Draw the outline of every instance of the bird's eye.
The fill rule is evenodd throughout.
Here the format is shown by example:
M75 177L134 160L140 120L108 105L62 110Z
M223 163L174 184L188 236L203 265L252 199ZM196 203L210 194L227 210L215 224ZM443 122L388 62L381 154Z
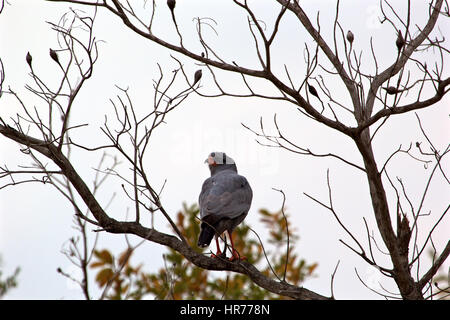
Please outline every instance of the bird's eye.
M215 152L212 152L211 155L211 157L215 157Z

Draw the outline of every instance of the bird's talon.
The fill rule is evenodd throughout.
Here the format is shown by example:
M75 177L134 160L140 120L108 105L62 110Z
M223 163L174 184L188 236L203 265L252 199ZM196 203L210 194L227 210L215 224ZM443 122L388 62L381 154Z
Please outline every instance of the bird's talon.
M225 254L222 252L218 252L214 254L214 253L211 254L211 258L225 258Z
M248 259L244 256L234 255L233 256L229 258L230 263L231 262L235 262L233 261L240 260L245 261Z

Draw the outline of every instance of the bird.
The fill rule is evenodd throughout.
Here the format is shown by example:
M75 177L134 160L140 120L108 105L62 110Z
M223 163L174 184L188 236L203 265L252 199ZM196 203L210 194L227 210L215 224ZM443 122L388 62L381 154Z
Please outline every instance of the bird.
M49 54L52 59L59 64L59 59L57 54L56 51L50 48L49 50Z
M399 29L398 34L396 41L396 44L398 51L399 54L405 44L405 41L400 30Z
M352 44L352 43L354 40L354 35L351 30L348 30L347 35L346 37L350 44Z
M31 68L32 61L32 57L29 51L28 53L27 51L26 60L27 63L30 67Z
M175 7L176 3L176 1L174 0L167 0L167 4L170 10L173 11Z
M221 257L226 257L226 253L220 250L218 239L224 232L229 239L231 244L231 254L230 261L241 260L247 259L238 253L234 246L232 235L233 230L245 219L250 209L253 195L253 193L249 183L245 177L238 174L236 165L233 159L223 152L212 152L204 162L208 164L211 176L204 181L199 198L200 215L201 219L200 232L197 245L202 248L209 246L213 238L215 238L217 249L216 254L212 254L212 258Z
M193 86L201 79L202 75L202 70L200 69L196 71L194 75L194 82L192 86Z

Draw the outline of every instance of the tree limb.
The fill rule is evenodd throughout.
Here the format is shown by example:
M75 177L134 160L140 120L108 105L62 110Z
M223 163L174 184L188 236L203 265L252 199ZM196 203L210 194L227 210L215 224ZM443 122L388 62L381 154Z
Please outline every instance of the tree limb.
M143 226L137 222L122 222L109 217L97 201L85 183L75 170L69 161L55 145L46 142L29 136L14 129L14 128L0 124L0 133L8 138L35 150L52 160L61 170L73 186L102 228L109 233L126 234L134 234L144 239L172 248L181 254L188 260L199 267L210 270L226 270L241 273L250 277L256 284L269 291L296 299L304 299L308 300L317 299L330 299L326 297L301 287L294 286L284 282L276 281L262 274L252 264L242 261L235 263L224 260L207 257L195 251L185 242L173 236Z

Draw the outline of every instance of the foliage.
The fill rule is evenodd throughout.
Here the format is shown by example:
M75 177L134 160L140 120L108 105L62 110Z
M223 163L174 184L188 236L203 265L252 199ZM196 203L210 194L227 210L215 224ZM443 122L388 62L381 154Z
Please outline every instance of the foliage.
M256 285L245 275L221 271L213 272L197 267L185 259L182 255L171 249L163 256L165 266L154 273L149 273L142 270L142 265L134 266L129 263L132 250L128 249L116 259L108 249L95 251L96 260L89 267L97 269L96 282L101 288L112 289L106 298L113 299L141 299L150 295L158 299L280 299L285 298L267 291ZM268 230L268 238L267 243L271 245L271 251L261 245L259 237L251 227L244 222L233 232L233 238L236 248L240 254L247 257L247 261L259 267L266 276L276 276L280 281L284 280L294 285L298 285L307 278L312 276L318 263L308 264L295 253L295 245L298 237L294 236L295 229L291 227L287 214L285 219L282 211L272 212L262 209L259 210L260 220ZM201 251L196 245L197 240L200 230L198 218L199 210L196 205L189 206L184 205L182 210L177 215L176 224L188 242L194 250ZM286 245L287 241L286 222L289 230L289 258L286 266ZM227 249L229 257L231 251ZM270 261L271 267L266 261Z
M447 271L441 266L436 274L433 278L429 286L429 295L431 299L438 300L450 300L450 266ZM428 252L430 259L434 262L438 253L434 248Z
M3 273L0 269L0 299L5 296L8 291L13 288L17 287L17 278L20 271L20 267L17 267L12 275L5 278L7 279L3 280L2 279L2 275ZM0 259L0 263L1 265L1 261Z

